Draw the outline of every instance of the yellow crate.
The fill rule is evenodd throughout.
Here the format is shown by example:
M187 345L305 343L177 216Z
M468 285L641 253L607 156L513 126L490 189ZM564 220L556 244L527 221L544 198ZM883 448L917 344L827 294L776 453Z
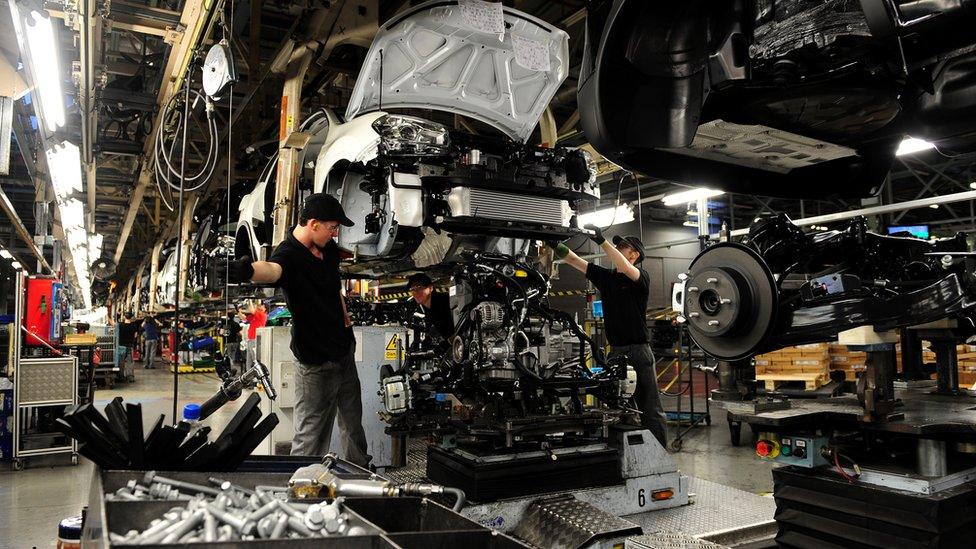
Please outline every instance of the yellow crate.
M97 336L92 333L86 333L84 334L66 334L64 337L64 345L93 345L97 343Z

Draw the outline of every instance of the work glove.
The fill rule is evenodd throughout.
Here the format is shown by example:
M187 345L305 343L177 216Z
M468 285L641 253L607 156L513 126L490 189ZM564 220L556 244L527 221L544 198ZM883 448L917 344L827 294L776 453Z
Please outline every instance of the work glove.
M254 270L251 258L246 256L244 257L230 261L229 268L229 282L238 284L251 282L254 275Z
M603 244L606 240L602 232L601 228L592 224L584 225L584 229L587 229L593 231L593 234L588 237L595 242L599 246Z
M569 254L570 250L564 243L556 241L548 240L544 243L553 250L554 256L557 259L563 259Z

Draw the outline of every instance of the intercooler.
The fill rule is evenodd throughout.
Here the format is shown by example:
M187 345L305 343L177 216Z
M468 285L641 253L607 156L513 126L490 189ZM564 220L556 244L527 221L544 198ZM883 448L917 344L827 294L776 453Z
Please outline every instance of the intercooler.
M478 188L462 187L455 187L445 196L451 217L478 218L505 221L511 221L523 223L528 222L567 227L572 213L567 201L556 198L514 194Z

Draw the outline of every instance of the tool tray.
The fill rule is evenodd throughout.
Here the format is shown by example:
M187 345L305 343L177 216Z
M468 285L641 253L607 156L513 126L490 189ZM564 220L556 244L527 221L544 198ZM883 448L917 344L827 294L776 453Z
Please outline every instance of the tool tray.
M186 501L170 500L123 501L106 500L105 495L125 486L129 480L141 481L145 472L122 470L103 471L96 468L91 484L90 496L82 536L82 546L95 548L124 547L186 547L227 548L231 547L358 548L454 548L462 545L466 549L493 548L503 549L527 547L513 539L488 529L427 498L345 498L344 507L352 524L361 526L368 533L360 536L336 536L299 539L263 540L181 544L137 545L110 543L109 532L122 535L131 530L143 530L172 507L185 505ZM256 486L286 486L295 468L309 463L292 458L274 463L265 460L245 462L245 467L259 472L240 471L233 473L178 472L159 471L159 475L205 486L210 476L217 476L243 488L252 489ZM313 503L317 500L299 500L304 503Z

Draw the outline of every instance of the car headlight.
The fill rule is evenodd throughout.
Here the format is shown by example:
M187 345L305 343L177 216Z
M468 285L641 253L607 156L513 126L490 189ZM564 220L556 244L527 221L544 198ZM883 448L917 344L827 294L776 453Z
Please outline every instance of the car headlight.
M442 155L449 152L449 136L447 128L440 124L414 117L399 115L386 115L373 122L372 127L381 137L379 146L380 154L406 155L411 156Z

